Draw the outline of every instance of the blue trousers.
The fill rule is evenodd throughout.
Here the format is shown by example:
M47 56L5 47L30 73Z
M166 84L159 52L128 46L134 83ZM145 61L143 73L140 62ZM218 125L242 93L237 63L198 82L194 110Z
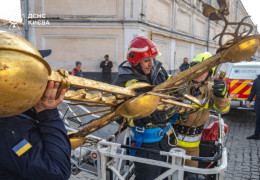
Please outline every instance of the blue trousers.
M134 163L135 167L135 180L152 180L154 179L167 170L167 168L163 168L158 166L150 165L136 162ZM163 139L159 142L149 143L143 143L141 147L151 149L157 150L164 151L168 152L172 147L168 145L168 139L167 135L164 135ZM144 152L140 151L136 151L136 152L135 156L138 157L148 158L150 159L162 161L166 162L166 156L162 156L158 154ZM175 143L173 134L172 134L170 139L170 143L173 144Z

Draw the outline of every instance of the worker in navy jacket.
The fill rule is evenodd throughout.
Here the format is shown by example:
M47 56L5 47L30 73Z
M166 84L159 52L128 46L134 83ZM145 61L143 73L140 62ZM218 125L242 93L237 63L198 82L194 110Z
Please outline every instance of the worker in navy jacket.
M190 66L189 62L188 64L188 59L186 56L183 60L183 62L180 67L180 69L179 67L180 71L184 71L188 69Z
M65 94L65 89L62 90L57 100L55 97L60 83L48 82L48 85L46 91L40 101L31 109L21 114L9 117L0 118L0 180L20 180L24 179L41 180L64 180L69 179L71 173L70 170L71 166L70 159L71 148L69 139L66 130L56 107L62 102Z
M256 123L255 130L254 134L248 137L247 138L247 139L251 139L260 140L260 75L258 75L256 79L254 81L253 85L251 89L250 95L247 102L246 106L249 108L251 107L250 103L252 102L255 96L256 96L255 101L254 108L256 115Z

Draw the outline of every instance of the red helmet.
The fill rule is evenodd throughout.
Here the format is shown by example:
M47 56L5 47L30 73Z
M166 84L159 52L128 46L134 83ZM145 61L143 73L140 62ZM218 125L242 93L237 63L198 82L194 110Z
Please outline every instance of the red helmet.
M128 48L127 59L127 60L132 66L136 66L140 61L152 58L160 54L156 46L151 40L146 37L142 36L139 37L137 37L132 40Z

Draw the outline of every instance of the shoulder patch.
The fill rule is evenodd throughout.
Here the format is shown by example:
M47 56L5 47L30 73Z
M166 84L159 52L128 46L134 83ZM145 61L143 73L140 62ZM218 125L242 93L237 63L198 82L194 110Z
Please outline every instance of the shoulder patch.
M21 141L12 148L12 149L16 154L16 155L20 157L22 155L29 150L32 146L26 139L24 139Z

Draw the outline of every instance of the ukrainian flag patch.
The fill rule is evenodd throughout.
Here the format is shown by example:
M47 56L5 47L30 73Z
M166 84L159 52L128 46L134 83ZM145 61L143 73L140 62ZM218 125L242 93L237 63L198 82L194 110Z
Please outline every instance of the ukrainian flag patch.
M32 146L26 139L24 139L21 141L16 145L11 149L19 156L19 157L29 150Z

